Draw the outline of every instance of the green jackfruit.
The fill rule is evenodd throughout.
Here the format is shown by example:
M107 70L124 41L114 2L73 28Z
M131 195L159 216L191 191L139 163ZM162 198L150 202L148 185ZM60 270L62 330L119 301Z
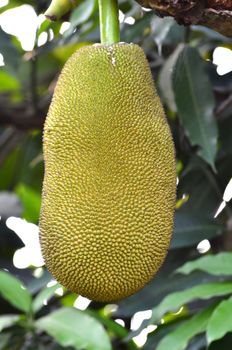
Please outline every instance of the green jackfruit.
M67 62L58 81L45 125L44 140L45 173L40 224L40 239L43 253L47 267L56 279L69 289L91 299L99 301L113 301L131 295L141 288L150 280L160 267L166 255L172 232L175 201L176 174L173 143L159 98L155 90L149 66L142 49L133 44L120 43L107 46L97 45L81 48Z

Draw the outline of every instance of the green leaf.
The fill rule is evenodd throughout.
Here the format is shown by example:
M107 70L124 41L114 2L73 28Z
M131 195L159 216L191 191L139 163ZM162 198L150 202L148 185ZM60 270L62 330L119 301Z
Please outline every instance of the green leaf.
M2 30L1 25L0 27L0 52L4 57L4 61L6 65L10 65L14 70L17 69L20 60L20 56L18 51L14 45L13 46L11 39L13 37Z
M214 341L223 337L226 333L231 332L232 332L232 297L227 300L222 301L214 311L211 318L210 319L207 328L207 338L208 344L209 344Z
M231 118L227 116L227 119L223 119L219 126L220 130L220 135L221 149L221 153L223 153L223 155L228 154L232 154L232 145L231 138L232 122L232 118ZM232 98L230 104L228 102L228 108L227 106L228 111L229 112L227 112L229 116L231 115L232 105Z
M9 302L15 307L25 312L29 312L31 309L31 297L28 291L17 278L11 275L11 274L4 271L0 271L0 293L2 296L4 298Z
M45 19L41 24L39 28L37 29L36 36L37 41L39 36L39 35L44 32L47 32L52 25L53 22L49 21L51 20Z
M35 294L39 293L40 290L46 287L47 284L51 281L51 277L52 277L48 271L46 270L48 269L43 269L42 276L38 278L31 279L27 286L28 289L31 294Z
M220 253L216 255L210 255L204 256L196 260L189 262L186 263L182 266L176 270L176 272L184 274L188 274L195 270L200 270L211 274L214 275L220 276L221 275L232 275L232 253Z
M0 336L0 349L5 349L3 350L7 349L5 348L7 345L11 337L11 333L9 333L3 332L5 333L1 333Z
M168 335L164 337L158 345L156 350L165 350L169 349L176 350L184 350L187 346L190 340L195 336L205 331L209 320L212 314L215 306L211 306L205 309L186 321L181 323L181 325L177 327L174 331L168 333Z
M174 19L170 17L161 18L157 16L153 16L151 23L153 30L153 37L158 47L158 51L159 49L161 52L162 46L162 45L167 37L172 27L175 23Z
M173 238L171 242L171 249L184 247L186 246L190 246L194 244L198 244L201 240L206 239L210 239L223 233L224 229L223 225L218 223L214 220L208 219L207 217L203 217L190 211L180 209L175 212L174 233Z
M0 332L5 328L9 327L17 322L20 318L20 316L18 315L2 315L4 316L0 316Z
M200 158L196 154L189 159L188 164L185 168L183 172L180 176L180 181L178 187L178 193L180 198L185 194L189 196L188 201L178 211L184 211L191 219L191 220L195 221L200 219L200 222L213 222L217 225L218 221L213 219L213 215L218 207L222 197L221 189L219 189L218 184L218 180L209 168L207 163ZM196 219L194 220L194 216Z
M124 327L120 325L110 318L108 316L100 314L97 312L93 310L88 310L87 313L91 316L92 316L96 319L102 324L111 332L116 335L120 338L123 338L127 336L128 334L128 330Z
M212 283L204 284L192 287L183 291L173 293L166 296L163 300L158 306L154 308L152 314L151 323L157 322L161 319L163 315L169 311L175 311L179 309L183 305L192 301L196 299L208 299L212 297L220 296L228 294L232 292L232 282L222 282L220 283Z
M77 295L73 293L69 293L71 294L66 294L61 298L61 302L62 306L67 307L73 307L74 304L77 298Z
M37 223L38 221L40 211L41 201L41 194L25 184L21 183L16 187L15 193L16 192L22 202L24 209L23 216L27 221Z
M152 17L153 19L152 13L148 13L144 16L143 16L136 20L133 26L127 24L123 24L121 32L121 40L124 42L131 42L136 43L140 42L141 38L141 35L144 35L144 32L146 32L146 30L150 30L150 22Z
M57 46L51 53L52 56L56 58L61 65L63 66L70 56L76 51L82 47L87 45L88 43L83 42L80 42L76 43L70 43L66 45L61 46Z
M0 9L0 14L8 10L22 5L22 1L20 0L10 0L5 6L1 6ZM31 4L31 5L33 4L32 1L28 0L23 1L23 4Z
M63 346L72 346L76 349L97 350L111 350L112 348L107 334L102 325L96 320L92 317L88 315L84 312L71 308L63 308L59 310L54 312L49 315L39 319L36 323L36 327L46 332L51 336L55 338L58 343Z
M36 312L40 310L44 305L44 301L46 300L47 301L52 298L52 297L57 289L61 287L57 282L56 284L50 287L47 287L40 292L35 298L33 302L33 311Z
M76 26L80 25L89 19L90 17L93 13L96 7L97 2L95 1L97 0L87 0L83 2L74 10L73 9L70 19L70 26L68 30L64 32L64 37L66 37L70 35L75 28Z
M0 168L0 189L3 190L8 190L12 188L12 184L14 184L17 179L17 175L19 174L15 174L15 167L17 166L19 158L21 161L21 149L18 147L12 150L5 159L3 163Z
M19 90L20 86L19 82L15 77L11 75L6 71L2 69L0 71L0 82L1 80L0 89L0 93L5 92L15 91Z
M183 44L179 44L174 51L168 58L165 62L161 69L159 79L159 86L161 90L163 98L163 102L167 103L168 107L173 111L176 112L177 108L176 107L175 99L172 84L172 76L173 68L175 65L177 60L180 53L183 49L184 45Z
M205 70L205 64L195 48L186 47L179 56L173 75L173 83L175 98L178 110L178 114L192 145L196 145L200 146L199 155L214 168L214 163L217 150L217 143L218 131L216 121L214 117L214 112L215 102L211 84Z

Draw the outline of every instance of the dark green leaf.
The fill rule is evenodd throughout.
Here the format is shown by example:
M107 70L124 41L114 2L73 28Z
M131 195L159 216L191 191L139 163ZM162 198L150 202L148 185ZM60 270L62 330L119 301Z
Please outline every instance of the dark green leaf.
M190 350L204 350L202 349L206 350L207 342L206 343L205 333L201 334L200 334L195 337L191 340L187 349ZM209 350L208 348L207 350Z
M188 320L184 322L173 331L163 338L157 347L157 350L165 350L169 349L176 350L185 350L190 340L195 336L205 331L209 320L211 316L215 306L210 306L209 308L205 309L194 316Z
M43 269L42 275L41 277L32 279L28 284L27 287L30 293L33 294L38 293L41 289L45 288L48 283L50 282L52 277L50 273L45 269Z
M232 253L220 253L216 255L210 255L204 256L196 260L189 262L188 262L175 271L184 274L188 274L195 270L200 270L211 274L220 276L221 275L232 275Z
M232 145L231 138L232 122L232 118L229 118L225 120L220 124L220 137L221 145L220 154L224 156L226 154L232 154ZM228 105L228 109L231 116L232 110L232 97L231 100L229 107Z
M145 34L143 33L150 30L150 21L152 17L153 17L151 13L149 13L144 16L138 19L133 26L129 25L125 23L123 24L121 34L122 41L127 42L134 42L136 43L140 41L141 40L141 36Z
M153 31L153 36L156 43L159 51L162 51L162 45L172 27L175 23L174 19L170 17L161 18L157 16L154 16L151 22L151 24Z
M114 334L116 334L119 338L123 338L127 336L128 334L128 332L124 327L117 323L113 320L105 316L99 315L89 310L88 313L89 314L101 322L108 330Z
M11 333L8 333L4 332L6 333L1 333L0 336L0 349L6 350L4 349L6 349L5 347L8 343L8 342L11 337Z
M183 305L192 301L196 299L208 299L213 297L218 296L226 295L232 292L232 282L222 282L220 283L211 283L199 285L183 291L173 293L164 298L162 302L156 307L153 310L151 321L151 323L155 323L161 320L164 314L170 311L176 311Z
M222 301L214 311L211 318L210 319L207 328L207 338L208 344L209 344L214 341L223 337L226 333L231 332L232 332L232 297L227 300Z
M137 349L137 347L129 335L128 337L128 330L124 327L119 324L107 316L102 313L99 313L90 309L88 309L87 313L95 318L99 321L106 327L107 331L121 339L123 339L127 344L128 349Z
M223 193L218 185L217 177L209 170L208 166L202 159L197 156L193 156L190 160L187 167L186 166L184 170L180 177L180 181L178 187L178 193L180 198L184 195L189 197L187 201L184 206L180 208L180 211L185 211L189 215L198 217L196 218L201 218L201 222L207 221L214 221L216 224L216 220L213 220L214 213L215 213L222 198ZM225 186L228 184L226 182Z
M187 212L181 209L175 213L174 233L173 238L171 242L171 248L178 248L188 246L195 244L197 245L201 240L206 239L211 239L211 238L221 234L225 229L223 225L218 223L214 220L207 219L207 217L198 216L191 211Z
M4 60L6 65L10 65L13 69L17 69L19 63L20 57L19 53L15 46L12 43L11 39L11 35L8 34L2 30L1 25L0 27L0 53L4 56Z
M47 287L41 290L41 292L37 295L33 301L33 311L36 312L40 310L44 305L44 301L46 300L47 301L52 298L52 297L57 289L61 287L57 282L56 284L50 287Z
M218 32L208 27L200 25L194 25L192 26L191 26L194 31L198 31L203 33L208 36L208 38L212 40L213 41L217 41L221 42L222 40L226 42L228 40L230 40L231 39L224 36Z
M211 84L204 68L204 62L195 48L187 47L180 54L175 68L173 77L174 85L174 92L179 116L192 145L196 145L200 146L199 155L205 160L214 168L214 163L217 150L217 144L218 130L213 111L215 106L215 102Z
M24 210L23 215L23 216L27 221L36 223L38 220L40 211L41 201L41 194L36 191L30 187L22 183L17 186L15 193L16 192L22 202Z
M183 44L180 44L175 50L168 58L161 68L159 79L159 86L161 90L163 98L163 102L167 103L168 106L171 110L176 112L177 108L176 107L175 99L172 84L172 78L173 68L175 65L178 57L181 51L183 50L184 46Z
M224 337L220 339L215 341L208 346L207 347L207 342L206 340L205 347L200 349L201 350L205 349L208 350L230 350L232 342L232 333L227 333Z
M2 315L4 316L0 316L0 332L5 328L9 327L16 323L19 319L20 318L19 315Z
M141 349L146 350L155 350L161 340L165 337L170 333L175 330L176 326L181 324L181 321L178 320L177 322L165 323L161 325L160 324L156 330L148 334L148 337L146 342L143 348Z
M64 346L72 346L76 349L97 350L112 350L111 346L110 341L106 332L101 324L97 320L85 313L81 311L75 309L69 308L64 308L54 312L49 315L39 319L36 323L36 327L46 332L50 335L55 338L58 343Z
M11 275L11 274L4 271L0 271L0 293L2 296L4 298L14 306L20 310L24 311L25 312L29 312L31 309L31 297L28 291L17 278Z
M94 10L96 7L96 0L87 0L83 2L76 8L73 11L70 18L70 27L64 34L64 36L69 36L75 28L77 26L87 21L94 11Z

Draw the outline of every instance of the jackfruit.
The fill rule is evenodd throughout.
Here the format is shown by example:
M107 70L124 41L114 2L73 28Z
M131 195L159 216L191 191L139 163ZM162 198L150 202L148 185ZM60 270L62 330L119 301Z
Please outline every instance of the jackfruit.
M122 299L138 291L150 280L160 267L166 255L172 232L175 201L176 174L173 142L160 100L155 90L150 69L142 49L134 44L119 43L111 45L103 45L99 44L82 48L72 55L65 65L58 81L45 125L44 140L45 175L43 184L42 205L40 223L40 239L43 253L48 269L57 280L70 290L95 301L110 301Z

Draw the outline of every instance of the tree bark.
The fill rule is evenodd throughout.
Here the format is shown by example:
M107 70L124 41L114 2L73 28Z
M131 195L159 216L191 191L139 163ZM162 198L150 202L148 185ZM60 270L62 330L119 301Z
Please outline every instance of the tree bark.
M172 16L176 19L179 24L189 25L194 24L198 24L207 26L228 37L232 37L232 0L204 0L206 1L198 0L137 0L143 7L152 8L160 16Z
M42 129L44 124L47 113L51 100L51 93L45 97L39 101L38 100L38 105L36 111L28 103L24 103L20 105L12 107L8 100L1 96L0 97L0 105L5 107L0 109L0 126L14 126L16 129L24 131L32 129Z

